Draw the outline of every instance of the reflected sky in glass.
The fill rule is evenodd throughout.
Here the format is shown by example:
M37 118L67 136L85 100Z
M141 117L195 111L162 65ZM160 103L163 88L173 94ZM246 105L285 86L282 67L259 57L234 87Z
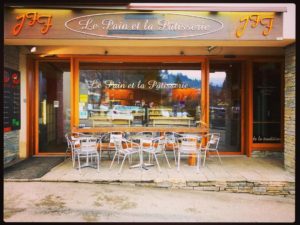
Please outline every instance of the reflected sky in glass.
M195 80L193 79L198 80L200 81L201 79L201 70L167 70L169 74L177 75L178 74L182 74L186 76L190 79Z
M223 83L226 77L226 72L213 72L215 73L210 73L209 80L210 85L217 86L223 86Z

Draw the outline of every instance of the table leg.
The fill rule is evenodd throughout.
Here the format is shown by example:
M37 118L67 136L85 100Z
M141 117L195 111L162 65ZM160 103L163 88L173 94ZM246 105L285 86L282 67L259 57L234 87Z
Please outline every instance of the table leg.
M154 166L154 164L150 164L144 163L143 158L143 151L141 151L139 155L140 157L140 163L129 167L132 168L136 168L138 167L142 169L148 170L148 168L146 167L153 166Z

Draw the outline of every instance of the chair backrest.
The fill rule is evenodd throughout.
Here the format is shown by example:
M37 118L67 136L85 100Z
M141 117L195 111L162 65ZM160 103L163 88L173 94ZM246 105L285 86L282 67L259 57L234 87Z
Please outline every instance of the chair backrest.
M71 146L71 142L70 138L69 133L66 133L65 136L67 143L69 149Z
M154 151L156 151L156 152L164 150L165 146L165 144L164 137L157 137L155 138L145 139L141 139L141 143L140 144L142 149Z
M80 140L78 137L74 137L72 134L70 137L69 135L69 139L71 147L73 150L76 149L80 148L81 145Z
M128 141L124 138L116 138L114 139L113 140L113 141L116 151L121 151L129 147L128 145ZM125 144L125 148L124 146Z
M209 139L207 143L207 148L212 149L217 149L218 147L218 146L220 139L220 133L210 133L209 135L208 133Z
M81 150L97 150L97 138L84 138L86 139L82 139L80 144L81 144L80 146Z
M182 148L195 149L197 149L198 138L193 136L184 136L186 137L181 137L177 139L180 140L180 145L178 145Z
M149 131L145 131L141 132L139 132L135 135L141 136L152 137L154 137L154 133Z
M162 137L155 138L153 141L153 147L154 147L156 152L160 152L165 150L166 141L165 136L160 136Z
M174 133L175 132L164 132L164 136L165 136L167 144L168 143L176 143L176 139Z
M111 132L110 135L110 141L108 142L113 143L114 143L115 138L116 139L120 139L119 140L124 138L124 136L123 132Z

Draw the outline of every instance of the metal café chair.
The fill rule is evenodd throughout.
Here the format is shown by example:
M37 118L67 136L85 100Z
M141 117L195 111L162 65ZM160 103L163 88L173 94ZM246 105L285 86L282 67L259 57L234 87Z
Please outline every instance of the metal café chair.
M66 160L68 152L72 153L71 154L71 159L73 162L73 154L71 142L70 138L70 134L68 133L66 133L65 136L67 143L67 148L65 152L65 160Z
M172 150L173 150L175 165L177 165L177 157L176 153L178 150L178 140L176 140L180 137L182 137L182 135L178 133L174 132L164 132L164 135L166 139L166 146L171 146Z
M77 135L77 137L75 137L71 134L67 135L66 136L68 144L69 147L70 145L71 152L71 156L73 168L75 167L75 165L77 154L76 155L77 151L75 151L80 149L80 139Z
M140 144L142 139L145 142L143 143L149 142L150 145L151 139L155 137L154 133L150 131L141 131L143 132L138 132L134 133L129 136L129 140ZM150 153L149 156L150 157ZM150 160L150 158L148 159Z
M65 137L67 141L68 146L65 154L65 160L67 156L68 151L69 152L71 153L71 158L73 169L75 166L76 155L75 150L76 148L80 148L80 142L79 138L78 140L74 138L71 134L72 133L67 133L66 132Z
M66 154L69 151L71 151L71 157L73 168L75 167L75 163L77 155L77 150L80 150L80 144L81 146L80 140L81 140L77 135L76 137L74 136L70 133L71 134L67 134L65 135L68 145L68 149L66 150Z
M115 148L116 150L112 161L110 166L110 170L112 167L115 159L118 155L118 159L120 156L123 157L123 158L121 166L118 172L120 174L122 170L123 165L127 156L129 160L130 165L131 163L131 157L128 157L131 156L134 154L138 154L140 153L139 144L136 143L128 140L124 138L115 138L114 140L113 138Z
M69 151L71 154L71 158L73 166L73 167L75 166L76 156L77 156L75 150L79 149L80 147L80 142L82 138L89 138L92 136L85 135L81 135L81 133L67 133L66 132L65 137L67 141L67 148L65 154L65 160Z
M107 151L109 159L110 159L110 152L116 150L114 143L114 139L120 139L124 138L125 135L124 132L108 132L108 133L101 134L103 135L99 138L100 152L100 156L102 151ZM119 161L119 156L118 158L118 163Z
M95 168L95 164L94 166L93 161L94 158L97 162L97 170L99 173L99 154L97 150L97 146L98 142L97 138L91 137L87 137L86 139L82 138L80 140L80 147L76 147L74 148L74 152L77 157L78 161L78 168L81 173L81 168L86 167L91 167ZM85 158L86 159L86 163L85 164L81 164L81 158Z
M205 146L201 148L202 152L203 150L204 152L203 166L205 166L206 159L207 155L207 152L216 152L218 156L221 165L222 163L218 150L218 147L220 139L220 133L209 133L204 136L208 138L207 142Z
M165 150L165 140L164 136L160 136L162 137L153 138L150 142L147 140L143 141L143 139L140 144L141 150L141 151L146 152L153 156L154 156L155 159L158 167L159 172L161 172L161 170L157 157L159 155L164 155L165 158L169 167L170 168L171 168ZM149 159L150 161L150 156Z
M195 135L191 136L186 135L183 137L178 138L178 156L177 171L180 171L180 160L182 156L188 156L192 154L196 154L197 156L197 172L198 174L201 162L201 148L202 147L198 146L199 137L193 136Z

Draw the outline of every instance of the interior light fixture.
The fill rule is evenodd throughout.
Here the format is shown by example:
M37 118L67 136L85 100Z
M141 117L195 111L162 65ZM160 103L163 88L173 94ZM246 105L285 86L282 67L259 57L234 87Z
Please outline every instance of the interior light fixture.
M37 49L34 45L30 50L31 54L32 53L36 52Z

